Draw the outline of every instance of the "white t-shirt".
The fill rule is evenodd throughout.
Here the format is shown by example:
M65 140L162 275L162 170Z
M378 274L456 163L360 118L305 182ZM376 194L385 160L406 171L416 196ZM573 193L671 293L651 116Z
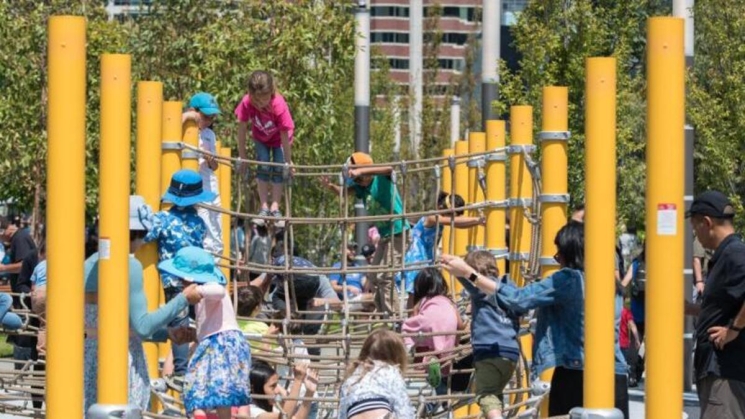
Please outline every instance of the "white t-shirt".
M213 205L220 206L219 186L216 172L211 169L202 155L199 156L199 172L201 176L204 190L213 192L218 196L211 204ZM200 130L199 139L199 147L200 149L212 154L217 154L216 147L216 137L214 132L209 127L204 129Z

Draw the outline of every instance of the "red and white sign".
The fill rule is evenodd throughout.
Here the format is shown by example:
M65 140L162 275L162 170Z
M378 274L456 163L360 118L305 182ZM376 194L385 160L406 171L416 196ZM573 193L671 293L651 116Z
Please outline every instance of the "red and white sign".
M657 205L657 234L663 236L672 236L677 235L677 208L675 203L661 203Z

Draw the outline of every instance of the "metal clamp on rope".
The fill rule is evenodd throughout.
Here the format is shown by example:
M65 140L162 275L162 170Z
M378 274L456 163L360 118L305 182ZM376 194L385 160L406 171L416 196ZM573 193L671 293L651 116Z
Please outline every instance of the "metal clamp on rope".
M533 198L510 198L507 200L509 208L510 207L528 207L532 206L533 202Z
M532 144L523 144L519 145L511 145L506 147L506 150L508 154L519 154L525 152L529 153L533 153L536 149L536 146Z
M468 245L466 249L467 249L467 252L469 252L481 250L485 250L485 246L477 245Z
M400 163L401 168L400 170L402 175L405 176L407 172L407 162L404 160L403 159Z
M528 261L530 258L530 253L524 252L526 253L514 252L510 252L508 256L508 260L511 261Z
M185 149L183 150L182 151L182 159L198 159L199 157L199 153L196 153L198 152L191 150Z
M541 141L567 141L571 137L571 133L568 131L543 131L538 133L538 139Z
M448 157L448 164L451 171L451 172L455 170L456 166L456 161L455 156L452 155Z
M537 200L541 203L569 203L570 197L568 194L541 194Z
M492 200L490 201L484 201L485 203L489 209L494 208L507 208L511 205L509 205L509 200L500 200L496 201Z
M282 177L284 181L288 181L291 179L290 176L290 167L289 163L284 163L283 167L282 168Z
M539 261L540 266L559 266L558 260L557 262L554 257L541 257L540 256Z
M184 147L180 141L175 141L173 142L162 142L161 145L161 150L180 150Z
M439 180L441 177L441 168L439 165L435 165L434 168L434 170L435 178Z
M485 165L483 156L479 156L481 157L474 157L470 159L467 163L467 167L472 168L480 168L484 166Z
M342 167L341 175L340 179L340 183L343 187L345 185L345 181L350 178L349 177L349 168L347 164L345 163Z
M497 162L503 162L507 160L507 155L503 152L494 152L496 153L491 153L484 156L485 161L488 162L496 161Z
M396 183L397 179L397 174L394 169L391 173L391 181L394 185Z
M509 256L509 252L507 248L496 248L498 249L490 248L492 249L487 249L495 258L500 259L508 258Z

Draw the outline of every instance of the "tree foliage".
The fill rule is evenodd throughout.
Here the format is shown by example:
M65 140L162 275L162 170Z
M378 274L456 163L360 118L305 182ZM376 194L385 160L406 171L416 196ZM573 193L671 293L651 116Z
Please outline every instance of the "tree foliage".
M578 0L569 2L561 0L532 1L521 15L514 31L516 47L522 57L518 71L510 72L503 64L501 71L500 101L497 105L500 114L507 114L511 105L528 104L533 106L536 133L540 131L542 86L569 86L569 125L572 135L569 145L569 191L575 205L584 201L585 87L585 58L597 56L614 56L617 60L617 159L618 219L622 222L643 226L644 218L645 166L645 76L644 72L645 28L647 17L670 13L667 2L651 0L605 1Z

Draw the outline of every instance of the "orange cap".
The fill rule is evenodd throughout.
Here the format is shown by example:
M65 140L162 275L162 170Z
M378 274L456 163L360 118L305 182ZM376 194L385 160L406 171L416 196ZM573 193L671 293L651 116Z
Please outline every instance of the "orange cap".
M350 159L350 163L353 165L368 165L373 164L373 161L370 155L366 153L362 152L356 152L351 155Z

